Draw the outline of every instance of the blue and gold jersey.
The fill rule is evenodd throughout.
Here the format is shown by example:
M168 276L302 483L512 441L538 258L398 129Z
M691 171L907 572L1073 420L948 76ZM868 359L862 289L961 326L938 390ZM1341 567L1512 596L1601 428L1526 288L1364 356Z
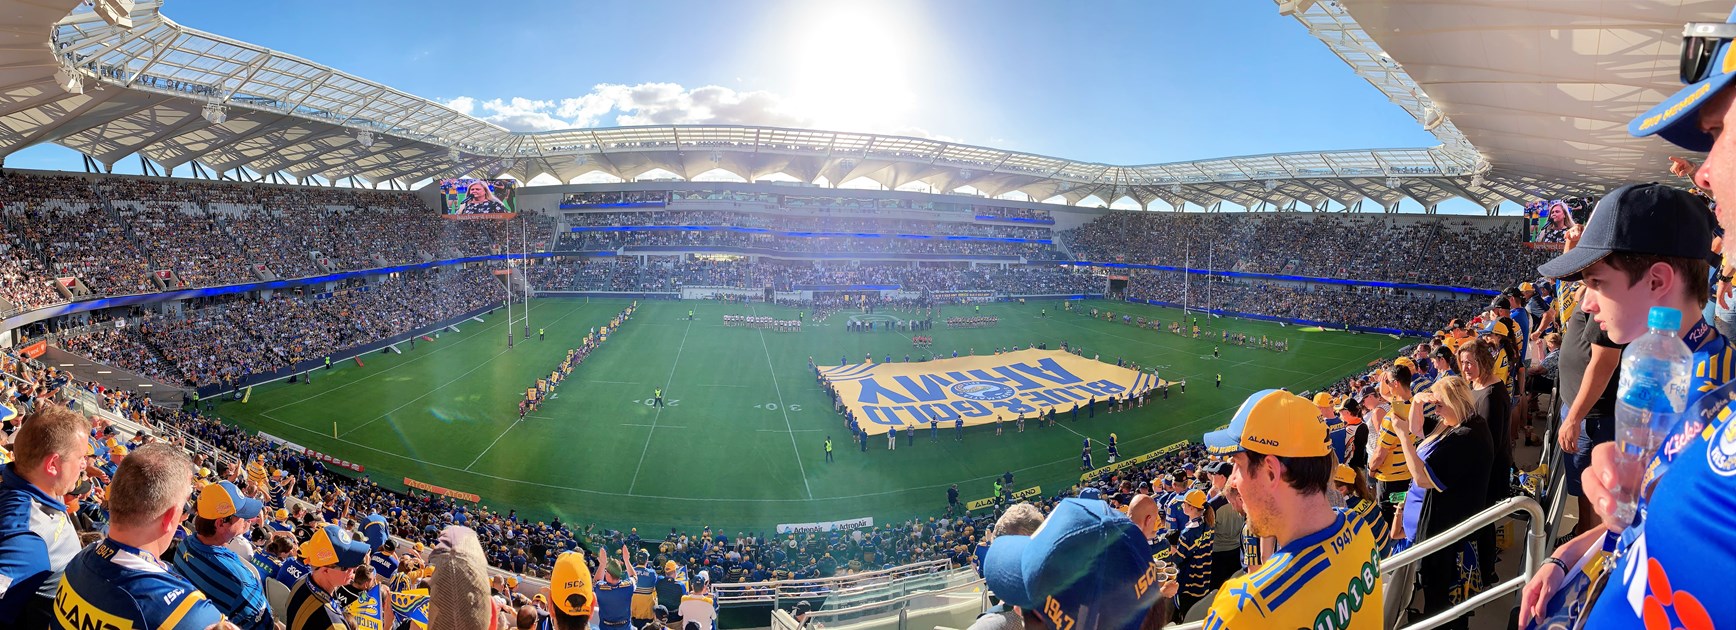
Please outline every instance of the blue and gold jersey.
M1390 535L1390 526L1383 511L1379 509L1377 501L1364 500L1356 496L1346 496L1346 510L1352 519L1362 521L1374 535L1377 549L1385 549Z
M221 613L190 583L176 574L149 553L105 538L74 557L62 578L53 606L60 627L67 630L94 628L132 628L140 630L202 630L224 619Z
M1211 589L1212 530L1204 525L1204 521L1196 519L1188 523L1181 531L1173 559L1179 566L1178 571L1179 593L1187 596L1202 597Z
M1713 628L1713 620L1727 620L1736 614L1736 602L1729 598L1726 568L1736 563L1736 545L1731 545L1732 531L1736 531L1736 423L1730 422L1731 391L1719 389L1730 379L1736 349L1702 320L1683 337L1693 354L1688 412L1648 466L1646 484L1657 483L1645 507L1644 520L1622 533L1622 551L1590 613L1590 628L1649 628L1656 619L1684 628Z
M1309 628L1317 630L1339 630L1380 629L1383 624L1384 602L1379 567L1380 553L1367 522L1340 508L1331 526L1279 548L1259 571L1227 581L1220 589L1205 620L1205 630L1253 628Z

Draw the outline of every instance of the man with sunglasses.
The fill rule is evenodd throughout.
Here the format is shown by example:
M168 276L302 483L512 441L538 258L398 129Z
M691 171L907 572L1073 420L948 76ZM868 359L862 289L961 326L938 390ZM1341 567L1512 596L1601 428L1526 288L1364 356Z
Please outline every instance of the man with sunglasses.
M1736 600L1726 596L1730 589L1725 573L1736 561L1736 424L1716 415L1705 422L1692 415L1684 419L1664 443L1647 476L1657 475L1642 521L1621 534L1614 568L1607 570L1608 583L1594 593L1586 625L1595 628L1712 627L1715 621L1736 619ZM1736 189L1736 135L1723 135L1725 128L1736 124L1736 90L1730 86L1736 78L1736 16L1734 12L1727 23L1691 23L1685 27L1680 70L1685 87L1630 123L1629 132L1638 137L1657 135L1682 148L1710 153L1693 175L1695 185L1715 198L1720 191ZM1608 489L1615 469L1612 443L1593 449L1591 467L1582 475L1585 494L1606 521L1616 505ZM1715 380L1709 378L1714 367L1728 366L1729 347L1704 361L1702 351L1695 350L1695 386L1689 399L1698 399L1729 379L1721 368ZM1673 229L1679 238L1702 238L1700 256L1710 239L1702 210L1649 230L1622 231L1625 238ZM1646 272L1646 283L1634 285L1652 289L1639 297L1654 300L1680 292L1655 279L1671 276L1653 264ZM1536 579L1526 588L1521 620L1540 612ZM1692 349L1698 336L1709 337L1717 333L1696 330L1683 337ZM1717 220L1730 232L1731 218L1721 207ZM1687 281L1705 282L1704 275ZM1560 569L1561 560L1548 561ZM1547 564L1541 571L1555 572Z

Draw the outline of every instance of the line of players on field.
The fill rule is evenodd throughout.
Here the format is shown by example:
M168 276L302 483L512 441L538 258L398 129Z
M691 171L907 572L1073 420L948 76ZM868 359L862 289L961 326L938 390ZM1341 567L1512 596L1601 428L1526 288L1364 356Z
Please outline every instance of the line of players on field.
M523 399L519 403L518 414L520 422L531 412L538 410L542 402L547 399L550 393L570 375L574 367L583 362L591 352L607 340L609 333L615 330L632 315L637 305L636 301L616 315L609 324L600 328L592 327L583 339L579 347L569 349L559 366L546 377L538 379L534 387L527 388ZM539 340L543 337L539 329Z
M799 320L782 320L771 317L763 316L723 315L724 326L735 327L744 327L762 329L769 329L779 332L801 332L803 322Z

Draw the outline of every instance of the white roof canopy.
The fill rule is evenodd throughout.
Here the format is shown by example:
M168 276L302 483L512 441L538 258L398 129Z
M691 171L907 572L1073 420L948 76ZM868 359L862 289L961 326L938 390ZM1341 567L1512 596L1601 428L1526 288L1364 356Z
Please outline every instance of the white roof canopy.
M1444 142L1432 148L1294 153L1141 165L1109 165L911 137L748 126L662 126L515 133L434 102L303 59L175 24L151 1L132 8L130 30L68 0L0 0L0 15L21 16L0 29L0 157L30 145L54 141L109 165L135 154L172 169L195 161L216 171L406 183L439 176L509 174L525 181L543 173L565 181L596 171L629 180L659 168L689 179L718 168L751 181L776 173L836 184L864 177L891 188L922 181L940 192L968 187L992 196L1019 190L1037 199L1166 201L1171 204L1346 208L1365 200L1391 210L1406 197L1428 207L1458 196L1491 208L1502 201L1594 192L1629 181L1659 178L1668 149L1661 141L1627 139L1621 126L1674 84L1675 36L1683 21L1721 18L1729 2L1537 0L1466 7L1455 2L1304 1L1295 18Z

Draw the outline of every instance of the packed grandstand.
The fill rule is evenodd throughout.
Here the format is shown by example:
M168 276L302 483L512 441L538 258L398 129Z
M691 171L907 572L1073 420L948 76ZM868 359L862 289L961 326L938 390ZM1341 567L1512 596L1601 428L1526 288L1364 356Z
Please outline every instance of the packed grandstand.
M513 187L478 217L453 217L452 194L494 196L490 178L394 190L93 172L0 171L0 376L0 627L549 628L902 627L919 612L938 627L1146 628L1188 622L1203 628L1485 626L1711 628L1736 614L1689 565L1730 559L1727 514L1707 529L1736 438L1718 413L1672 425L1626 514L1602 502L1623 491L1610 461L1617 417L1637 404L1622 347L1685 331L1693 405L1726 397L1736 324L1714 203L1718 174L1684 161L1669 185L1582 185L1574 192L1610 195L1584 218L1556 216L1535 181L1513 176L1494 194L1487 167L1377 165L1380 176L1286 172L1290 208L1267 205L1247 175L1185 180L1218 203L1187 213L1084 207L1060 190L1096 184L1066 168L1006 167L1053 194L827 188L809 183L641 181ZM1520 216L1382 212L1362 213L1322 189L1372 191L1377 179L1404 195L1534 203ZM651 445L670 422L715 422L740 470L716 470L682 457L699 439ZM852 476L885 459L944 449L919 470L853 480L860 494L815 496L837 459ZM782 424L750 424L743 409L699 415L699 388L761 389L763 366L771 394L751 408ZM321 406L382 404L379 417L318 423L272 416L327 395ZM622 492L556 485L524 469L596 480L644 443ZM453 401L519 400L518 416L417 402L456 383ZM137 81L81 52L56 52L91 81ZM402 433L426 431L482 451L453 460ZM708 367L702 383L676 378L691 335ZM691 497L634 491L650 454L653 482L691 487ZM912 149L882 152L897 168L940 160ZM1061 475L1031 444L1067 444ZM663 160L658 143L621 139L615 148ZM1664 136L1689 149L1713 146L1678 126ZM146 88L202 94L199 86L146 78ZM480 494L410 478L473 479ZM1028 157L956 159L955 172ZM502 355L531 366L529 376L488 365ZM787 436L795 469L751 468L783 456ZM1224 200L1259 201L1259 211L1219 211ZM104 1L66 19L97 25ZM1140 194L1184 198L1182 180ZM766 488L723 487L759 474ZM645 379L618 366L655 363Z

